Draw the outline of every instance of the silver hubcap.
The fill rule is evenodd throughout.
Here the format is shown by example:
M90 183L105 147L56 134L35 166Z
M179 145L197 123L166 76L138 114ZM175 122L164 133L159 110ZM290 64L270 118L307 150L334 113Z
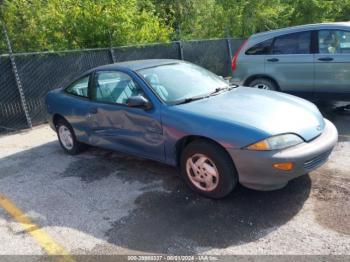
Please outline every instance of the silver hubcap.
M70 131L66 126L62 125L61 125L58 130L59 138L62 144L67 150L71 150L73 147L73 139L72 135Z
M189 178L193 185L199 189L203 191L213 191L217 187L219 180L219 173L213 161L208 157L202 154L194 154L193 156L187 159L186 164L186 171Z
M259 84L254 85L253 87L256 88L268 90L270 90L270 87L268 85L259 83Z

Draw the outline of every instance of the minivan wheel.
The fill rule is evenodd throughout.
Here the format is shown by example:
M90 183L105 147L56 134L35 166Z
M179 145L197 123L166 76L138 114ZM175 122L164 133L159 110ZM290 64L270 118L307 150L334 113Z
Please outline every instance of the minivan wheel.
M258 78L256 79L255 79L249 83L249 86L255 88L263 89L268 90L272 90L276 91L277 89L277 88L276 84L272 81L268 79L264 78Z
M71 126L68 122L62 119L57 122L56 127L59 142L62 148L68 153L72 155L75 155L79 153L84 147L84 145L78 142Z
M226 152L220 147L211 142L203 140L199 140L193 142L186 146L181 156L181 161L180 165L181 169L181 175L191 189L207 197L216 199L225 197L227 195L234 189L237 184L237 173L232 160Z

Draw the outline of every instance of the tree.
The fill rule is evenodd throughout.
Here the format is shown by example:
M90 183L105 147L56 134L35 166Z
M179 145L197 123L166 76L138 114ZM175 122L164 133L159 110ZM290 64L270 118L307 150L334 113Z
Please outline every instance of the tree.
M15 51L30 51L71 49L115 46L156 42L164 42L172 40L179 40L227 37L247 37L253 33L290 26L308 23L314 23L332 21L350 21L350 0L94 0L3 0L0 9L1 18L6 24ZM4 46L0 38L0 49Z
M1 15L3 20L6 24L15 51L48 50L59 50L64 49L104 47L130 44L168 41L172 29L164 24L162 20L157 17L151 12L144 10L140 11L137 4L137 0L101 0L95 1L73 0L19 0L15 1L5 0L1 8Z

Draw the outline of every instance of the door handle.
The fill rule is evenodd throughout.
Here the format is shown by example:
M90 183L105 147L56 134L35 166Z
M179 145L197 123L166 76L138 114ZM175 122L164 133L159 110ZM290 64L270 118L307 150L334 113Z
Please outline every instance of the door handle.
M325 57L321 58L318 58L319 61L333 61L334 59L330 57Z
M271 58L266 60L269 62L277 62L280 60L276 58Z
M97 108L90 108L89 111L90 114L97 114Z

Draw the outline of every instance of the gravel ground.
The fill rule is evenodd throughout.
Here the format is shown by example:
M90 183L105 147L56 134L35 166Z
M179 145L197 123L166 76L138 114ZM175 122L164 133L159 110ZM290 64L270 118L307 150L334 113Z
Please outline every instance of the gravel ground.
M46 124L32 130L0 137L0 192L10 199L58 243L72 254L211 254L219 255L246 254L343 255L350 255L350 114L332 111L332 105L322 105L323 114L336 124L340 135L338 144L327 163L317 170L290 182L286 188L271 192L260 192L240 187L227 198L220 200L205 199L191 192L178 177L175 169L155 162L100 149L92 148L77 156L69 156L60 148L55 134ZM45 254L44 250L0 206L0 254Z

